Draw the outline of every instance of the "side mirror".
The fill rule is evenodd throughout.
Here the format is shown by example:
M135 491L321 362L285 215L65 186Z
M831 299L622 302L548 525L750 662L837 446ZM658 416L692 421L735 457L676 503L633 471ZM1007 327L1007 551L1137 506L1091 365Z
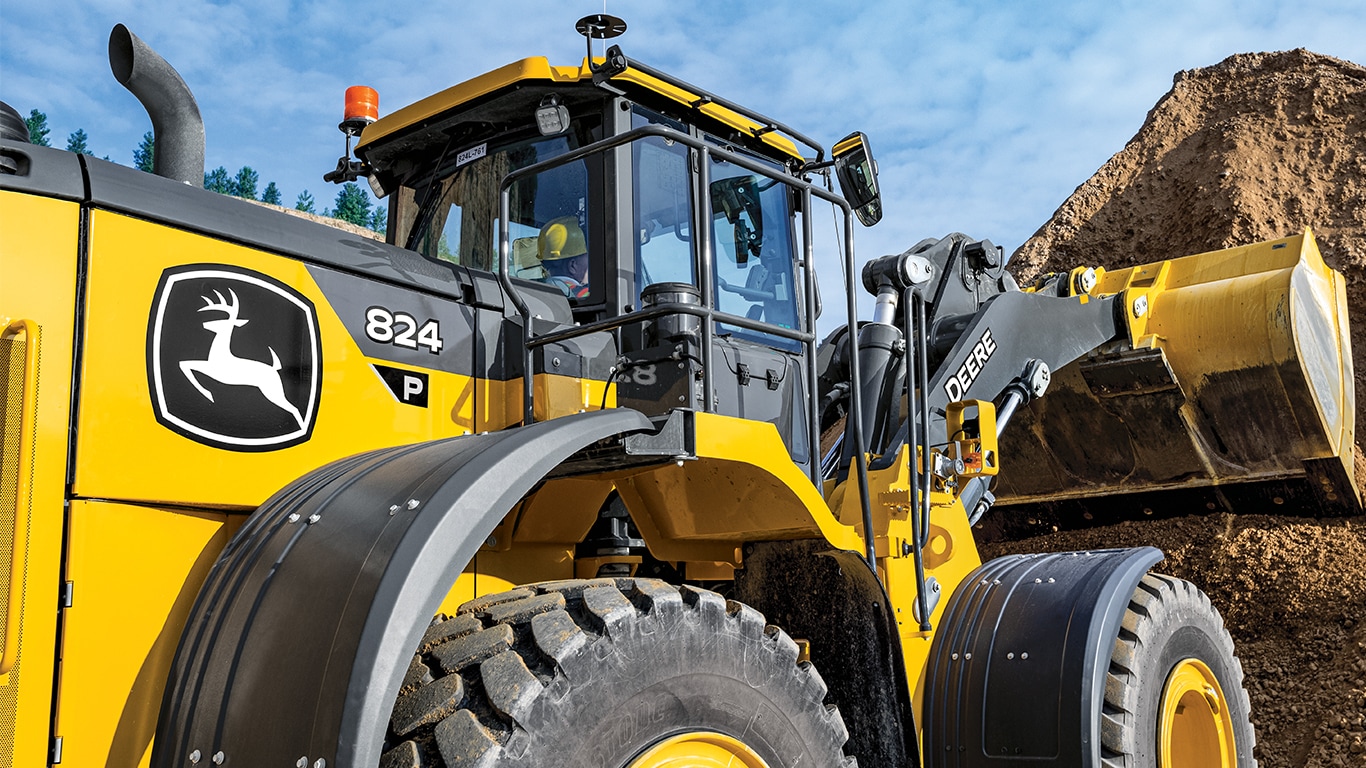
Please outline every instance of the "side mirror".
M882 206L877 181L877 165L873 157L867 137L862 132L856 132L836 143L832 151L834 165L842 194L851 205L861 223L866 226L872 226L882 218Z

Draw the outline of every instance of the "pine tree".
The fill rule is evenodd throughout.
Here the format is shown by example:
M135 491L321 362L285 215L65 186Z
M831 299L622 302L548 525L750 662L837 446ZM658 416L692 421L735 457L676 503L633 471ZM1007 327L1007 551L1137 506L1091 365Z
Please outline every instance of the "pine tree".
M306 212L311 213L315 212L313 196L305 189L298 196L296 200L295 209Z
M387 207L383 206L378 206L371 216L368 224L369 228L381 234L387 234Z
M87 155L92 155L87 144L88 137L83 129L78 129L69 135L66 149L70 152Z
M154 167L155 141L153 132L147 131L144 135L139 146L134 152L134 167L145 172L153 173Z
M341 187L335 202L335 211L331 216L364 227L369 226L371 215L371 203L367 194L355 182L348 182Z
M253 200L257 199L257 187L259 179L258 173L248 166L244 166L238 172L232 183L232 194L240 198Z
M51 146L47 137L50 131L47 125L47 118L46 114L36 109L32 109L30 115L25 121L29 132L30 139L30 143L41 146Z
M269 182L262 194L261 199L264 202L275 205L281 205L281 194L276 184L273 182Z
M232 180L224 166L220 166L210 172L205 174L204 181L204 189L223 194L229 194L232 187Z

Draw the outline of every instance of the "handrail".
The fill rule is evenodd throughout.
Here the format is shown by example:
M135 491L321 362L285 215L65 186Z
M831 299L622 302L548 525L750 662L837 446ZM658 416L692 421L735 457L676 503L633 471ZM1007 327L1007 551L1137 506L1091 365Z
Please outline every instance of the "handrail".
M510 171L501 179L499 191L498 281L522 318L524 424L534 423L534 347L612 328L603 321L533 337L531 310L509 274L511 242L510 232L511 188L517 181L648 137L661 137L688 147L699 154L696 233L706 233L711 226L710 175L709 159L719 148L728 163L781 183L803 194L804 235L809 234L812 196L831 203L842 211L844 219L844 272L847 301L847 328L857 328L856 292L859 283L854 260L853 209L844 198L806 180L778 172L746 157L665 126L656 124L643 126L592 143L553 158ZM867 445L861 426L863 406L859 392L861 373L856 349L849 362L852 382L850 407L856 469L862 510L867 563L876 576L876 553L869 496ZM708 314L698 313L695 309L675 310L710 318L729 317L725 322L805 342L811 366L815 363L814 331L788 336L788 330L711 310L714 278L711 268L711 237L702 236L697 255L702 304ZM712 355L713 322L702 323L703 410L711 412L714 393ZM811 328L815 325L814 257L803 258L807 283L805 317ZM809 447L812 482L820 489L818 434ZM819 425L816 390L808 393L808 424ZM613 320L635 321L655 316L637 311ZM811 238L806 237L805 254L812 253ZM818 425L809 430L809 435L818 431ZM660 311L674 305L661 305Z
M675 303L661 303L636 311L587 324L545 333L530 340L528 346L538 347L596 333L612 330L625 325L669 315L685 314L728 324L745 329L802 342L815 339L815 334L762 323L746 317L718 311L697 304Z
M7 339L25 335L25 363L20 425L19 446L16 459L16 496L9 587L3 648L0 652L0 675L9 674L17 660L27 553L28 504L30 500L33 447L37 413L37 382L39 358L40 328L36 322L22 319L13 321L6 326L0 337Z

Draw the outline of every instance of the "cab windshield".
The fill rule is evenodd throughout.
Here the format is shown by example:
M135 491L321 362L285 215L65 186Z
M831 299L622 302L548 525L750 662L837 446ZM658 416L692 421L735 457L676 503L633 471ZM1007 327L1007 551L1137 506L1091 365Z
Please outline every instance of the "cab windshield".
M790 196L786 186L772 178L750 172L725 160L722 152L713 153L710 174L711 221L708 235L712 238L716 310L791 329L799 328L794 248ZM634 233L638 299L644 288L652 284L674 282L697 284L693 226L696 203L687 147L661 137L650 137L633 142ZM788 348L790 341L718 323L719 334L751 336L768 344ZM686 127L669 119L637 108L632 124L636 127L656 122L686 132ZM783 175L781 166L749 154L748 158L772 165L775 175Z

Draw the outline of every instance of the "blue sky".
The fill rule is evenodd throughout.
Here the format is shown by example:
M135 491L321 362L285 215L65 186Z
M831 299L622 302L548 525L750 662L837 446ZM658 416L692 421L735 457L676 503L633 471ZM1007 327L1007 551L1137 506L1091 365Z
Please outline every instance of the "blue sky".
M886 211L882 224L857 231L860 258L901 251L923 238L961 230L1014 251L1084 181L1132 136L1179 70L1211 65L1233 53L1304 48L1366 64L1366 3L1361 0L1253 0L985 2L909 1L770 3L745 0L682 2L608 0L607 11L625 18L631 27L618 42L629 55L773 116L829 145L855 128L868 134L878 157ZM585 49L572 24L579 16L603 11L602 0L554 3L507 0L493 3L319 2L160 0L55 0L43 3L14 1L0 5L0 97L25 115L34 107L48 113L54 146L79 127L88 132L94 153L126 164L150 122L134 98L114 82L107 61L107 37L113 24L123 22L175 65L195 93L206 121L208 168L251 166L280 187L287 203L307 188L323 208L337 191L320 179L343 151L337 127L345 87L363 83L379 89L383 114L496 66L531 55L547 55L553 63L578 63ZM826 287L840 280L836 271L821 280Z

